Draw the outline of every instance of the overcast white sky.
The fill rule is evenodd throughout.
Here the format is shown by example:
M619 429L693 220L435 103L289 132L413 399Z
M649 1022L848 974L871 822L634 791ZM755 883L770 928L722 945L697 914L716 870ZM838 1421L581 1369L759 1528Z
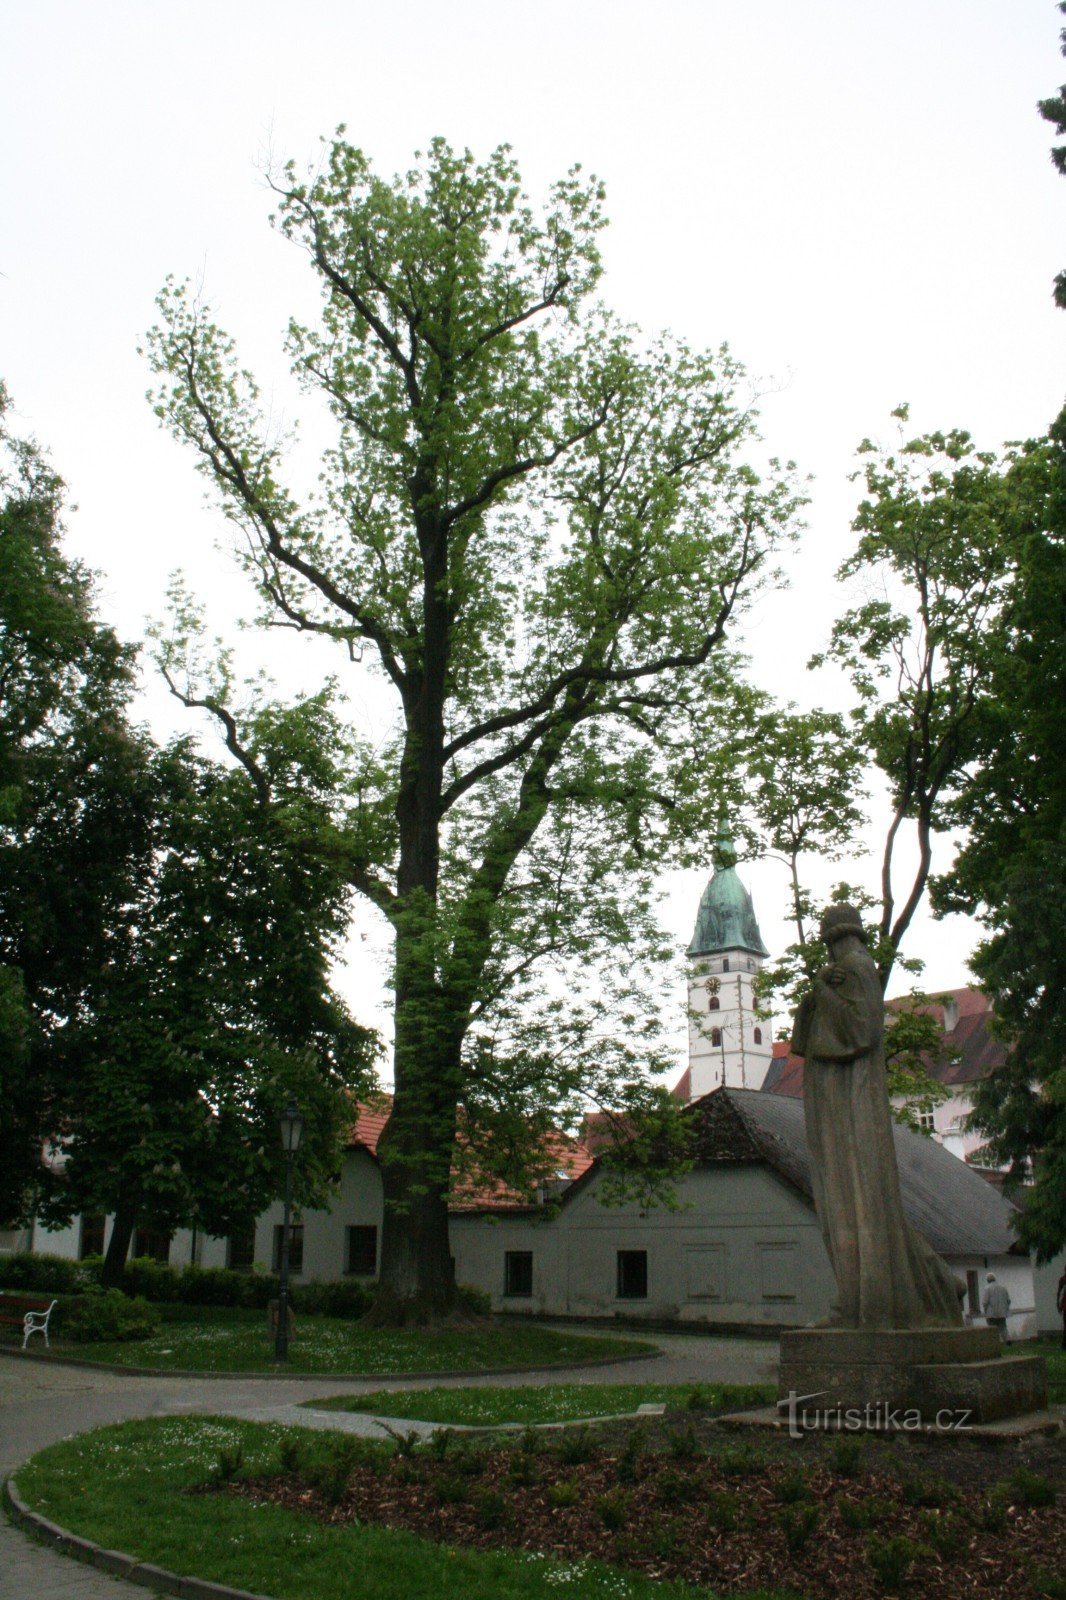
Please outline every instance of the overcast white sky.
M106 613L127 637L139 637L177 565L212 599L218 620L252 607L224 552L226 532L183 453L157 427L143 399L148 374L136 351L166 273L197 276L267 391L284 385L280 333L290 312L311 316L317 295L302 258L271 233L261 168L268 155L305 162L340 121L386 174L438 132L482 155L501 140L513 144L534 195L577 159L608 183L605 298L648 330L667 326L696 343L728 341L753 374L776 382L761 407L767 444L815 475L809 534L791 564L790 592L761 605L746 634L760 682L810 705L820 692L801 670L841 601L830 576L848 546L854 447L865 434L888 435L891 407L908 398L915 427L966 426L986 445L1042 432L1062 403L1066 316L1051 307L1050 281L1066 260L1062 212L1066 188L1047 158L1054 131L1034 111L1065 75L1053 0L705 0L542 0L535 6L504 0L394 0L389 6L332 0L42 0L0 8L0 120L6 191L0 230L0 364L24 427L48 445L79 509L70 518L72 547L100 571ZM930 987L961 984L976 931L958 921L914 930ZM769 863L743 867L771 950L785 941L783 870ZM341 985L364 1017L377 1006L381 982L371 940L354 945ZM671 876L666 916L687 943L703 876ZM151 690L145 704L160 731L173 723L162 696ZM319 669L314 656L301 658L305 681Z

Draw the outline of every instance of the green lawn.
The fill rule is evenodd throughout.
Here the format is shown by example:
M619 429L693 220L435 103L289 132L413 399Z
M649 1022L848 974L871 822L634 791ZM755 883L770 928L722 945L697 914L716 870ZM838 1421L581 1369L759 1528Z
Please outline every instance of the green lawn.
M178 1572L248 1589L283 1600L695 1600L697 1591L676 1583L656 1582L588 1561L560 1562L535 1552L481 1551L436 1545L404 1533L371 1526L330 1527L280 1507L223 1496L189 1496L181 1491L205 1478L224 1449L242 1448L247 1472L277 1470L281 1437L298 1434L306 1457L328 1450L334 1435L219 1419L183 1417L147 1420L103 1429L54 1445L18 1471L18 1489L28 1504L72 1532Z
M771 1403L776 1397L775 1385L617 1384L590 1383L508 1387L486 1386L399 1391L381 1390L358 1396L338 1396L304 1402L309 1409L368 1412L382 1416L460 1425L489 1426L506 1423L535 1424L628 1413L647 1403L706 1410Z
M367 1330L350 1321L321 1317L300 1317L287 1369L297 1373L348 1375L492 1370L591 1361L613 1356L644 1354L656 1348L645 1341L553 1331L536 1326L493 1326L464 1330ZM268 1338L264 1313L211 1307L160 1307L167 1319L158 1335L146 1341L75 1343L52 1339L52 1353L79 1359L161 1370L236 1372L281 1370L274 1361L273 1341Z
M1044 1357L1047 1364L1049 1389L1049 1400L1051 1404L1066 1405L1066 1352L1062 1349L1060 1340L1042 1339L1036 1343L1017 1346L1014 1353L1023 1354L1038 1354Z

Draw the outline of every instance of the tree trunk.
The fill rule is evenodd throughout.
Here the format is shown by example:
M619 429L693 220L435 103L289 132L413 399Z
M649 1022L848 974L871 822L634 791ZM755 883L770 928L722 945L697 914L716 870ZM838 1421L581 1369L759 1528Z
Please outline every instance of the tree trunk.
M104 1287L121 1287L127 1258L136 1222L136 1213L132 1206L120 1204L116 1210L111 1233L104 1259L101 1275L101 1281Z

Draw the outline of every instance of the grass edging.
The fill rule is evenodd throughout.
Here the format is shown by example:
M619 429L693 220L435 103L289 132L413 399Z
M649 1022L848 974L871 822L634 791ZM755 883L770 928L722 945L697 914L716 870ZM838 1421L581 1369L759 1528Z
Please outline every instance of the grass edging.
M183 1600L272 1600L268 1596L174 1572L150 1563L140 1561L125 1552L107 1549L68 1531L28 1507L19 1494L15 1478L11 1475L3 1483L3 1504L12 1521L23 1530L60 1554L79 1560L108 1574L153 1590L178 1596Z
M380 1382L492 1376L598 1368L664 1357L665 1353L660 1347L626 1354L536 1364L447 1370L339 1373L311 1371L274 1370L270 1371L161 1368L144 1367L102 1362L47 1352L26 1350L0 1345L0 1354L20 1359L75 1367L113 1374L145 1377L272 1380L312 1382L318 1380Z

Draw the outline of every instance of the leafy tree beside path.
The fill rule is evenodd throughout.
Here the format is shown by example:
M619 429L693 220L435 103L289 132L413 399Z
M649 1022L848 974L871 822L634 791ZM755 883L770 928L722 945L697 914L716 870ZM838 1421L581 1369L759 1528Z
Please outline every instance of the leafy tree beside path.
M787 468L761 479L743 457L755 434L739 368L725 349L705 355L667 337L647 344L592 299L601 271L602 189L575 170L553 186L543 215L530 208L506 147L481 164L436 140L418 168L388 184L339 132L314 177L302 183L290 164L277 184L277 227L306 253L324 295L318 327L289 326L288 351L299 380L326 400L336 428L316 497L299 503L233 345L181 285L167 284L149 343L159 417L194 453L244 537L245 560L272 623L334 640L345 659L365 660L393 693L394 732L381 749L354 749L347 777L346 869L350 883L388 918L395 945L395 1103L380 1149L385 1195L379 1314L385 1318L446 1314L454 1297L446 1202L458 1126L484 1149L517 1146L585 1087L615 1104L652 1046L598 1037L595 1050L564 1044L575 1007L555 1007L553 1048L520 1005L538 958L586 965L594 952L635 950L645 923L648 882L669 848L668 817L692 813L691 775L704 766L734 705L735 663L724 646L730 619L769 571L769 553L792 529L800 499ZM167 659L179 675L186 641L177 639ZM184 699L205 698L192 681L175 676ZM215 694L216 715L238 715Z

